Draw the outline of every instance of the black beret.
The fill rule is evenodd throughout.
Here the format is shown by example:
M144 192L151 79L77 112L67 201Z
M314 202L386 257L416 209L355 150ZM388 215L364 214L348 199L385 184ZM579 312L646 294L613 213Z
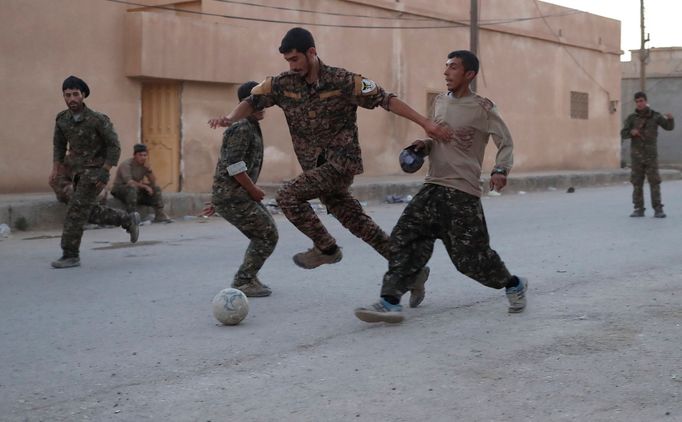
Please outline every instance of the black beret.
M84 98L88 98L90 91L88 85L81 79L75 76L71 75L65 79L62 85L62 91L69 89L79 89L82 93Z
M238 98L240 102L251 95L251 91L254 87L258 85L258 83L254 81L249 81L247 82L242 84L238 89Z

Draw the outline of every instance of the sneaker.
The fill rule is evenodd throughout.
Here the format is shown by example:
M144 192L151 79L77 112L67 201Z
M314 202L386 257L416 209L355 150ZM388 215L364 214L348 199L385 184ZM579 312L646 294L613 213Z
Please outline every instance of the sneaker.
M355 309L354 313L357 318L365 322L372 323L378 322L399 323L403 321L404 317L402 314L402 307L400 304L392 305L382 298L379 301L367 307L363 307Z
M665 218L666 216L666 214L664 213L662 208L658 208L654 210L656 211L655 212L654 217L657 218Z
M139 237L139 227L141 219L139 212L132 212L128 214L130 222L126 228L126 230L130 235L130 243L136 243Z
M421 269L417 275L413 286L410 292L409 304L410 308L414 308L418 307L420 303L424 300L425 296L425 284L428 278L430 272L430 268L428 266Z
M173 223L173 220L162 210L157 210L155 214L155 219L151 222L156 223Z
M62 257L55 261L51 262L52 267L59 269L76 267L80 266L80 261L79 257L66 257L62 256Z
M241 291L248 297L266 297L271 295L272 291L267 287L254 280L247 283L239 285L232 284L231 288L232 287Z
M341 261L343 255L340 247L338 247L335 253L329 255L324 253L315 246L307 251L294 255L293 260L297 266L307 269L312 269L320 266L324 264L332 264Z
M642 208L635 208L633 212L630 215L630 217L644 217L645 215L644 209Z
M506 295L509 301L508 313L519 313L523 312L526 306L526 299L525 294L527 290L528 286L528 280L522 277L518 277L520 283L516 286L511 288L506 288Z

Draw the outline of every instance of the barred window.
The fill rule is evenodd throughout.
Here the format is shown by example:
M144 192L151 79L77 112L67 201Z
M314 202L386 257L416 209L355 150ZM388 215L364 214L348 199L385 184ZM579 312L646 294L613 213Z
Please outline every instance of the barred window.
M588 119L589 115L588 111L589 109L589 100L588 93L579 92L571 91L570 102L571 100L570 109L570 117L574 119Z

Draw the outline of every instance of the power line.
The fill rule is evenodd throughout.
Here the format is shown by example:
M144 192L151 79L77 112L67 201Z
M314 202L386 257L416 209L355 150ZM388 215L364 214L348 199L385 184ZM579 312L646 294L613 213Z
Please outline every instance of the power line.
M110 2L145 8L164 10L189 14L247 21L308 26L333 27L359 29L440 29L468 27L469 23L465 20L441 25L419 26L381 26L365 25L331 24L256 18L198 11L159 5L149 5L128 0L103 0ZM405 18L399 17L395 18L360 15L343 14L330 12L321 12L303 9L286 8L282 7L261 5L253 3L233 0L217 0L226 3L240 4L257 7L262 7L282 10L350 17L384 19L413 20L451 22L447 20L435 18ZM536 17L530 17L503 19L499 19L481 20L479 26L490 26L508 23L520 22L537 19L543 19L547 17L552 17L565 16L578 13L587 13L580 11L573 11L558 14Z

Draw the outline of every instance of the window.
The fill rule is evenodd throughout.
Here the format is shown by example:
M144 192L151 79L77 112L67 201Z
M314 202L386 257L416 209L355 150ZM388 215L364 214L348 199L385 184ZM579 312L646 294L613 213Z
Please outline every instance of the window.
M589 106L589 102L588 93L586 93L571 91L570 102L571 100L570 109L570 114L571 118L576 119L588 119L589 114L588 112Z

